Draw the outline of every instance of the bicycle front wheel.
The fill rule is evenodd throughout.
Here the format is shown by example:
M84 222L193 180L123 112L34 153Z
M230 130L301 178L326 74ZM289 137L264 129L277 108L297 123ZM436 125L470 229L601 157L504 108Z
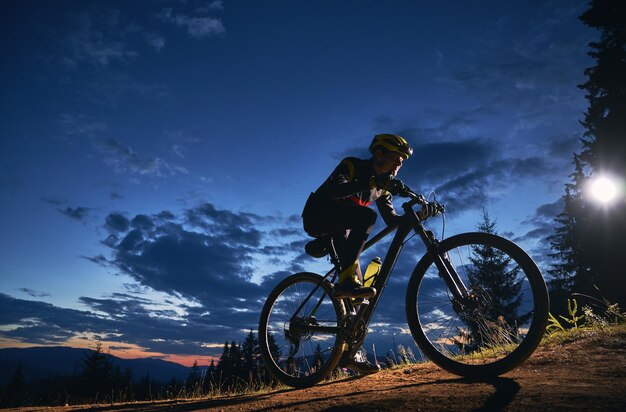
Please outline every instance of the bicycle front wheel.
M435 265L436 256L430 253L424 256L414 270L407 289L406 306L408 324L415 341L428 358L444 369L455 374L468 377L487 377L500 375L514 368L530 356L541 340L547 323L549 304L547 289L540 271L532 259L517 245L496 235L484 233L465 233L447 239L440 243L438 255L450 269L456 271L468 292L468 296L461 300L455 299Z
M260 351L266 365L274 377L284 384L298 388L311 386L327 377L337 365L343 351L343 333L340 325L346 312L341 301L332 299L330 286L322 281L323 277L312 273L298 273L283 280L270 294L261 313L259 329L259 339Z

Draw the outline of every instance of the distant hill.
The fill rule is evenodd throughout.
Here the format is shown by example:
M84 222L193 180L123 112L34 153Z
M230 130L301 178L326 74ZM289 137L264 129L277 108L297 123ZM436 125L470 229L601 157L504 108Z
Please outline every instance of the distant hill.
M12 348L0 349L0 385L5 385L14 373L18 365L22 363L22 372L26 380L46 377L52 375L72 375L79 372L82 359L92 350L66 347L33 347L31 348ZM113 364L119 366L123 372L128 366L132 371L134 380L138 380L149 373L150 377L156 381L167 382L174 377L178 380L186 379L191 369L176 363L153 358L123 359L111 355L107 355L111 360Z

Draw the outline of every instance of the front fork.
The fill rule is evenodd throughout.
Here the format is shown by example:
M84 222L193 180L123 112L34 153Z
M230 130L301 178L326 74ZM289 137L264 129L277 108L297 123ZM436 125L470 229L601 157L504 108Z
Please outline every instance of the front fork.
M458 274L455 267L450 260L447 253L443 254L441 253L439 240L435 237L432 231L428 231L420 224L415 230L424 240L424 242L427 246L428 252L433 258L435 264L438 270L439 275L444 281L454 297L453 301L457 304L466 301L470 298L470 294L467 288Z

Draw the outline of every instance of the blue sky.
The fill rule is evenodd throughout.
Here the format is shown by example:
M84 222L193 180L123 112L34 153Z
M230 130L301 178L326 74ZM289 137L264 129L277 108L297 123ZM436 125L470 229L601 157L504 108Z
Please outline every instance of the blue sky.
M545 269L551 229L582 129L579 122L586 107L584 93L575 86L585 81L583 70L592 64L586 45L597 35L576 19L586 7L586 1L482 2L479 6L465 2L361 1L159 1L4 2L0 28L2 51L0 153L0 347L46 344L89 345L99 338L121 356L158 356L187 363L219 355L224 340L241 340L245 329L256 328L260 302L280 277L297 270L325 271L327 263L302 256L305 238L299 217L305 199L346 155L368 157L366 148L374 133L402 133L416 149L398 177L424 194L433 190L448 207L446 235L473 229L484 207L497 220L499 231L521 243ZM392 333L401 344L410 342L403 313L404 286L420 250L416 244L413 253L404 251L379 310L378 326L368 339L386 346ZM440 234L440 220L431 225Z

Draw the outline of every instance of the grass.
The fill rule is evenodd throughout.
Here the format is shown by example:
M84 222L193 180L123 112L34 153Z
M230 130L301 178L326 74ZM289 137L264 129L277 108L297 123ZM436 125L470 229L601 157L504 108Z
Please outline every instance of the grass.
M617 332L622 332L626 331L626 314L615 304L611 304L607 302L603 302L603 307L598 311L594 312L591 307L585 306L580 310L576 299L568 299L568 315L556 317L552 314L549 315L549 321L542 344L562 344L572 342L582 338L597 335L601 332L611 334Z

